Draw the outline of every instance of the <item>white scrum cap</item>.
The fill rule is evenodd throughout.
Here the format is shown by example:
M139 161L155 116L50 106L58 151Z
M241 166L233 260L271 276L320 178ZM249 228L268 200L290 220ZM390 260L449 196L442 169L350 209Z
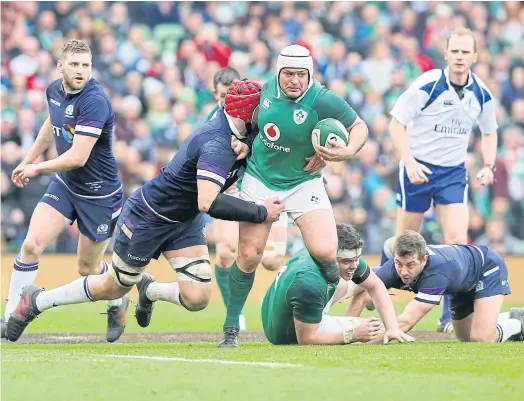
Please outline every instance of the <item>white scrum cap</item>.
M308 87L312 86L313 80L313 59L309 50L305 47L298 45L290 45L282 49L277 59L277 78L279 75L281 70L285 68L298 68L307 69L309 73L309 83Z

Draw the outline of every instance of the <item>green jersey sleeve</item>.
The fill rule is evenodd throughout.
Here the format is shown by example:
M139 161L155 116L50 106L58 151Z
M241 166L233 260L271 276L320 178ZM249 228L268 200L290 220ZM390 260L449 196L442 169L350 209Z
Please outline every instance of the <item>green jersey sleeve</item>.
M313 107L317 113L319 120L327 118L334 118L338 120L346 127L351 126L355 121L357 117L357 113L353 109L344 99L332 91L324 89L317 95Z
M213 118L215 118L214 117L219 109L220 109L220 105L217 103L215 106L206 117L205 120L205 122L207 122Z
M364 258L361 257L359 260L359 263L352 280L355 284L360 284L366 280L369 277L371 270L367 264L367 263Z
M326 298L327 290L327 284L320 282L317 277L309 273L298 273L295 278L287 293L287 299L293 310L293 317L302 322L314 324L321 322L323 310L327 302Z

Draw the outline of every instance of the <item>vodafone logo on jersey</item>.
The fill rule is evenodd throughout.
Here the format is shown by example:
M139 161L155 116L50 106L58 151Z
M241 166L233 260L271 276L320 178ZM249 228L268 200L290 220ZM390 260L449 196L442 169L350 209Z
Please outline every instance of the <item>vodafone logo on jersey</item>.
M266 136L269 140L273 142L277 141L280 137L280 131L278 127L278 126L273 123L267 123L266 125L265 123L263 130Z

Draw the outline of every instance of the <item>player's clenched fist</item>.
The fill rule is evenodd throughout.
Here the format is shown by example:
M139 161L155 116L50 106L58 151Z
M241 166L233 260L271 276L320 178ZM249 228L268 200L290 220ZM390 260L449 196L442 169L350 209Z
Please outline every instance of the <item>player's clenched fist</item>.
M354 331L357 342L368 342L377 339L381 331L382 323L378 319L374 317L369 317L371 318L366 319L360 323L356 327Z
M269 222L273 222L277 220L282 212L284 211L284 205L279 198L274 198L266 201L264 204L267 210L267 216L266 221Z

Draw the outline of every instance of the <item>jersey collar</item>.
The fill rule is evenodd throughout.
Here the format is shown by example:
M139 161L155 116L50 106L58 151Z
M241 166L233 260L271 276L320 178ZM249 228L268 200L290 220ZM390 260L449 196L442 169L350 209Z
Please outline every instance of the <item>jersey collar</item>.
M247 137L244 135L240 134L240 133L234 123L231 116L230 117L224 109L223 112L228 122L230 128L234 136L239 139L244 139Z
M74 95L79 93L85 89L90 82L90 80L94 77L91 75L88 80L86 84L83 88L76 90L72 90L74 91L67 92L67 95ZM61 91L65 94L66 94L65 90L63 86L63 78L60 87Z
M468 73L468 79L464 89L472 90L472 88L471 88L474 83L474 78L473 78L471 70ZM452 88L451 83L449 77L449 67L446 67L444 70L444 74L446 79L447 85L448 83L448 88Z

